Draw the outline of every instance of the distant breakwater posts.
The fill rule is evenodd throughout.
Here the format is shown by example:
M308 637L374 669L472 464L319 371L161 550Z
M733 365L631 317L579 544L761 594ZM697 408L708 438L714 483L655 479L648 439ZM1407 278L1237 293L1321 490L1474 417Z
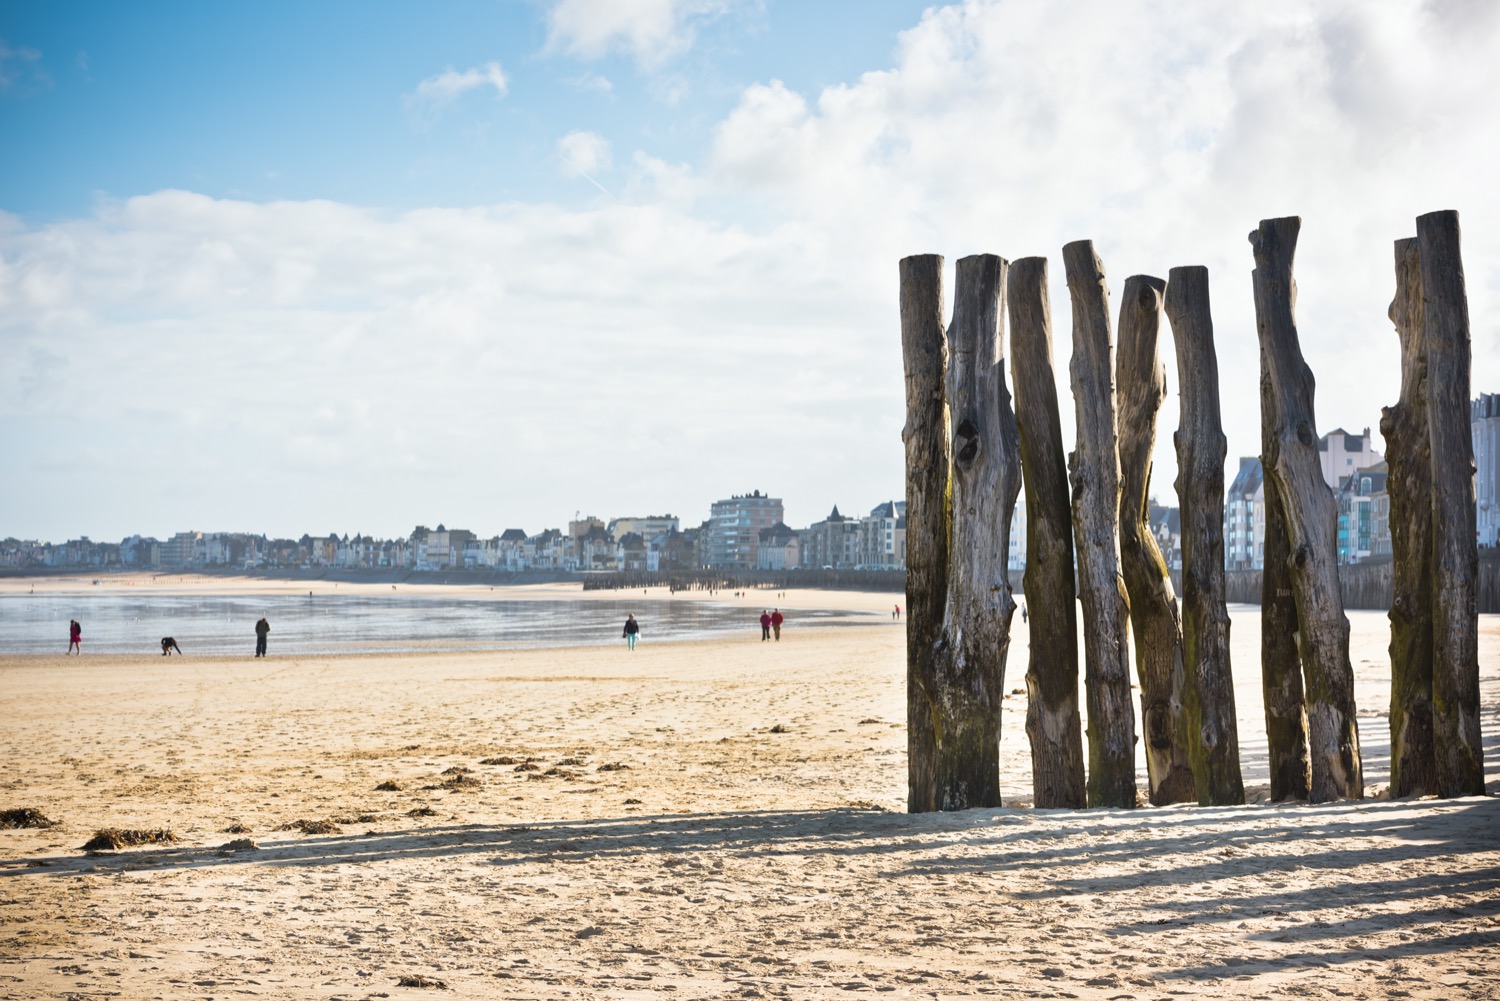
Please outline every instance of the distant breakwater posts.
M1072 315L1070 379L1077 420L1076 447L1064 458L1054 378L1047 258L966 257L958 262L951 322L944 323L943 257L921 254L900 260L900 321L906 396L908 808L913 812L999 806L998 736L1015 589L1006 560L1011 514L1024 486L1028 516L1024 590L1030 615L1027 722L1035 807L1135 807L1136 716L1131 694L1129 629L1132 633L1151 803L1244 803L1228 638L1231 583L1224 567L1223 507L1225 450L1207 268L1173 267L1166 280L1141 274L1126 280L1115 342L1103 263L1088 240L1062 250ZM1387 313L1401 344L1402 392L1380 422L1388 447L1393 553L1385 585L1392 628L1391 796L1484 794L1479 720L1478 615L1483 591L1494 594L1494 561L1479 571L1469 417L1470 331L1456 211L1419 216L1414 237L1395 241L1395 295ZM1261 660L1273 801L1361 799L1364 790L1345 592L1380 593L1380 569L1338 566L1336 504L1320 473L1312 374L1299 347L1293 267L1300 218L1264 219L1250 235L1265 478L1265 555L1259 577ZM1174 580L1148 527L1146 494L1158 412L1168 393L1157 344L1164 313L1174 341L1180 404L1177 493L1182 516L1182 570ZM1078 613L1082 614L1086 749L1078 702ZM1005 377L1007 316L1014 403Z
M584 591L667 588L671 591L730 591L812 589L904 593L906 574L900 570L829 570L701 571L603 571L578 574L573 579L581 579Z

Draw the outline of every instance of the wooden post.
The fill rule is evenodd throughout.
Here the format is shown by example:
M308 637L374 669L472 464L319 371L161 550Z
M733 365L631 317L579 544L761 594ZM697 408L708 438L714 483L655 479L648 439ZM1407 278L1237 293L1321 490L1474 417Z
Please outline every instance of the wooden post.
M1195 266L1171 269L1164 306L1172 327L1180 381L1181 419L1175 438L1179 469L1176 485L1182 515L1183 587L1183 656L1189 680L1186 690L1188 721L1193 737L1188 746L1200 805L1243 804L1244 794L1239 759L1236 713L1229 644L1230 625L1226 607L1224 567L1224 466L1227 444L1222 428L1207 268Z
M1250 236L1256 264L1253 283L1264 380L1269 382L1271 430L1262 437L1269 447L1263 459L1267 481L1274 481L1290 552L1286 563L1296 606L1298 645L1305 678L1311 774L1310 802L1363 797L1363 783L1349 650L1349 624L1343 610L1335 552L1337 510L1333 494L1322 478L1314 416L1314 378L1302 355L1294 318L1295 288L1292 271L1300 218L1265 219Z
M947 594L949 551L949 458L948 411L945 396L946 344L942 313L942 256L921 254L900 261L900 303L907 414L902 436L905 445L908 548L906 585L907 607L907 649L909 811L929 809L924 793L936 784L936 725L927 691L935 672L935 645L941 633Z
M1000 806L999 771L1000 712L1011 618L1015 608L1007 568L1010 520L1021 483L1019 443L1004 372L1003 299L1007 262L993 255L966 257L958 262L954 312L950 326L947 383L952 439L952 524L947 605L931 678L924 679L922 695L936 724L933 784L927 789L911 789L910 800L928 811Z
M1052 335L1046 258L1032 257L1015 261L1009 270L1007 296L1010 323L1011 361L1027 510L1027 561L1023 586L1029 614L1030 640L1027 686L1029 695L1026 728L1032 750L1033 800L1035 808L1079 808L1087 804L1078 696L1077 638L1072 523L1052 359Z
M1090 241L1076 241L1062 248L1072 308L1073 352L1070 373L1077 414L1077 448L1069 458L1073 490L1073 518L1084 629L1085 667L1089 746L1088 799L1090 806L1135 807L1134 727L1126 624L1128 601L1119 570L1118 516L1120 493L1108 293L1100 261Z
M1434 755L1432 707L1433 664L1432 517L1433 485L1432 454L1428 428L1427 353L1423 316L1420 256L1416 238L1395 241L1396 294L1388 312L1400 339L1402 375L1400 398L1394 406L1383 408L1380 429L1385 440L1388 471L1389 520L1393 562L1390 653L1392 678L1390 711L1391 757L1390 797L1395 798L1438 792Z
M1457 212L1443 210L1418 217L1417 226L1428 375L1428 424L1434 475L1432 501L1434 579L1433 604L1433 725L1438 791L1442 796L1481 795L1485 792L1479 716L1477 589L1478 578L1474 470L1470 408L1471 351L1469 322Z
M1158 411L1167 394L1165 370L1157 349L1164 280L1139 274L1126 279L1120 311L1116 365L1121 493L1119 517L1121 566L1129 597L1136 669L1141 688L1141 704L1150 801L1154 806L1197 800L1188 756L1180 615L1167 564L1152 533L1149 518L1149 490Z
M1297 646L1297 611L1289 571L1290 549L1279 493L1273 479L1263 475L1269 464L1266 458L1274 452L1271 442L1273 423L1268 417L1270 381L1263 376L1261 382L1263 498L1265 528L1261 605L1261 656L1263 699L1266 720L1271 801L1308 799L1311 777L1300 653Z

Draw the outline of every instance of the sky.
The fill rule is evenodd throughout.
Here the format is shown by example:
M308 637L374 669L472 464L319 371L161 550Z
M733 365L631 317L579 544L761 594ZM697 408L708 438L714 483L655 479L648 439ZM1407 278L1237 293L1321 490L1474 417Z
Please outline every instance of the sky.
M972 253L1048 257L1065 447L1072 448L1071 322L1060 248L1093 239L1117 310L1125 277L1190 264L1209 268L1229 473L1259 449L1258 364L1247 235L1261 219L1300 214L1297 316L1303 351L1316 377L1318 431L1373 429L1399 392L1399 349L1386 312L1394 290L1393 245L1429 210L1458 210L1472 326L1473 392L1500 392L1500 6L1486 0L1268 1L980 0L929 6L903 0L499 0L221 4L0 1L0 538L105 540L190 530L397 536L437 522L486 534L564 526L574 516L678 515L686 528L707 518L711 501L757 489L783 499L789 525L866 510L904 491L898 260L922 252L956 260ZM1172 504L1178 380L1167 323L1160 341L1170 389L1158 423L1152 492Z

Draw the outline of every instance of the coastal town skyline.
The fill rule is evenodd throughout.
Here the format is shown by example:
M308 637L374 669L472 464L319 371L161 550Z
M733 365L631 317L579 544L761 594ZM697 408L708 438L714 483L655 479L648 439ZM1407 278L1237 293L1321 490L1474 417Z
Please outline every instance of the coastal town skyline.
M442 509L448 524L483 524L497 509L517 524L546 524L587 496L599 510L707 509L719 484L777 484L797 525L824 516L827 498L889 495L903 468L897 261L910 253L986 253L1050 256L1054 355L1065 447L1073 440L1070 317L1058 249L1078 237L1095 240L1117 305L1126 276L1197 263L1210 268L1229 480L1239 457L1259 453L1258 361L1246 234L1261 218L1300 213L1298 323L1317 386L1318 432L1371 425L1398 394L1400 352L1385 312L1394 288L1392 245L1427 210L1459 211L1473 336L1473 391L1500 385L1500 193L1483 179L1500 141L1500 15L1488 5L1462 3L1201 5L1176 11L1166 32L1150 3L876 2L858 8L732 0L550 0L540 3L456 3L423 13L391 4L193 8L0 3L0 281L0 462L14 488L0 493L0 525L16 537L117 539L151 525L263 525L277 533L339 523L390 535ZM1170 395L1158 422L1153 493L1172 498L1177 375L1169 330L1161 335Z

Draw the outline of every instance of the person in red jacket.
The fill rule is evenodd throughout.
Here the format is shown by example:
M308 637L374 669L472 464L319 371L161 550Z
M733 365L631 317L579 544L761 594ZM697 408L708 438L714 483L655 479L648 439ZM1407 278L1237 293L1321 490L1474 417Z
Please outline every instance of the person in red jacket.
M783 614L777 609L773 609L770 620L774 634L775 641L779 641L781 634L781 629L784 618Z
M763 611L759 621L762 629L762 641L768 641L771 637L771 630L772 618L768 611L764 610Z

